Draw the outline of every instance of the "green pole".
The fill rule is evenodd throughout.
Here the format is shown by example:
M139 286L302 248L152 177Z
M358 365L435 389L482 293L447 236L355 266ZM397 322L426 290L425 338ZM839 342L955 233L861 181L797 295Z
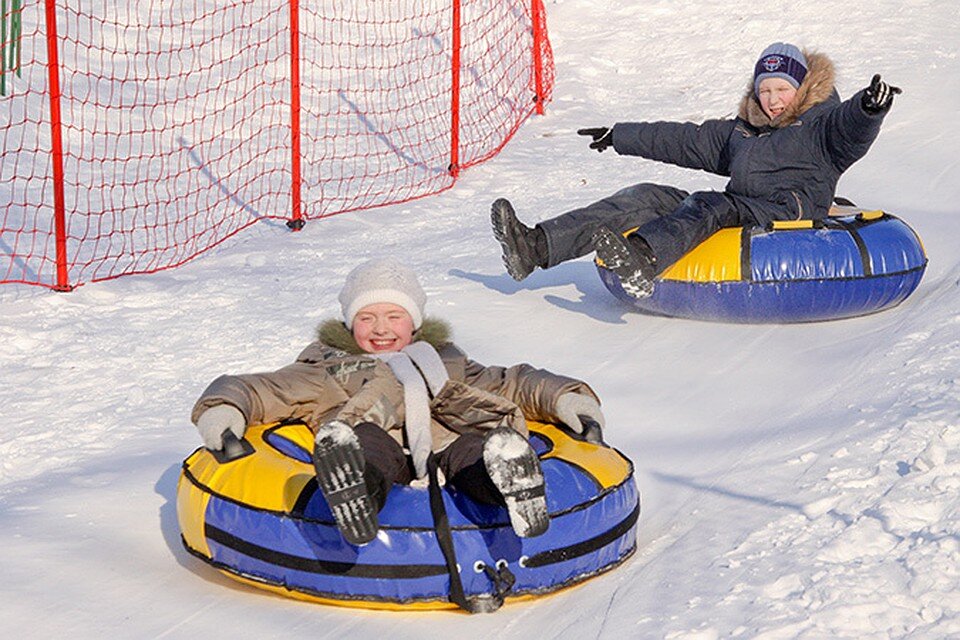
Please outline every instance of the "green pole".
M11 54L11 63L10 68L16 70L17 77L22 77L21 72L21 64L22 4L22 0L13 0L11 20L11 41L12 45Z
M16 73L17 77L22 77L21 66L22 1L23 0L13 0L8 4L7 0L0 0L0 95L6 95L6 75L8 71Z
M7 4L6 0L0 0L0 96L6 95L6 80L7 38Z

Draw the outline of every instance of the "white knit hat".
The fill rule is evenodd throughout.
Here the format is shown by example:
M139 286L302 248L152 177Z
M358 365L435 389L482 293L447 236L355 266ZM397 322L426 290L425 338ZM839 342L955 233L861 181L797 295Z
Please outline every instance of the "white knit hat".
M415 329L419 329L422 323L426 296L413 270L394 259L387 258L365 262L353 269L348 275L339 296L344 321L348 328L352 328L353 319L360 310L369 305L379 303L393 303L405 309L411 316Z

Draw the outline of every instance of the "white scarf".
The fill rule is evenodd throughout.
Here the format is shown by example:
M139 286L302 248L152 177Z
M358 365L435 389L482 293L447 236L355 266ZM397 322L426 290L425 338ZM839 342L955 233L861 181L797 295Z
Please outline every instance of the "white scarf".
M373 355L387 364L404 388L405 420L405 430L411 455L418 478L426 477L427 472L427 459L432 450L430 398L440 391L449 378L447 371L439 355L432 345L423 341L418 341L407 346L400 351Z

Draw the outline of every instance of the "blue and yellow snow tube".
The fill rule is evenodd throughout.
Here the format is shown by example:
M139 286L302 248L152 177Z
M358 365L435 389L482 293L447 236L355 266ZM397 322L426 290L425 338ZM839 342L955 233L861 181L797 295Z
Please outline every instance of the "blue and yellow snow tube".
M770 228L742 227L721 229L657 277L652 296L640 300L625 293L616 276L598 261L597 266L604 284L615 296L647 312L659 315L705 320L746 323L792 323L838 319L874 313L898 305L918 287L928 260L918 235L902 220L878 210L812 221L775 222Z
M451 578L438 542L426 488L395 485L380 516L381 531L373 542L353 547L342 538L316 482L311 461L312 433L302 423L250 427L245 437L255 452L232 462L220 463L205 449L198 449L184 461L178 486L177 507L183 543L189 552L237 580L284 595L322 603L381 609L436 609L456 607L449 600ZM465 595L482 597L496 588L484 567L508 568L516 580L505 600L543 595L580 582L619 565L635 551L640 504L631 462L614 449L577 440L555 426L530 422L531 442L541 459L551 520L547 533L523 540L512 531L505 509L478 504L452 489L441 489Z

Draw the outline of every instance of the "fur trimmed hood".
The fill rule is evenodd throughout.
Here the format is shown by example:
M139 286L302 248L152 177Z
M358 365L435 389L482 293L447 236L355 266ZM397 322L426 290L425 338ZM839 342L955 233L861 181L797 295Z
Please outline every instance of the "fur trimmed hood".
M351 331L340 320L331 318L324 321L317 327L317 339L325 345L353 355L360 355L365 353L356 342ZM414 341L425 341L438 350L451 342L452 332L448 323L436 318L428 317L414 334Z
M814 51L802 50L807 62L807 74L799 88L794 100L781 115L774 119L770 119L763 110L754 92L754 82L751 76L746 93L741 100L738 111L739 117L755 127L761 129L770 128L777 129L790 126L805 112L811 108L830 99L835 94L835 69L833 63L826 55Z

